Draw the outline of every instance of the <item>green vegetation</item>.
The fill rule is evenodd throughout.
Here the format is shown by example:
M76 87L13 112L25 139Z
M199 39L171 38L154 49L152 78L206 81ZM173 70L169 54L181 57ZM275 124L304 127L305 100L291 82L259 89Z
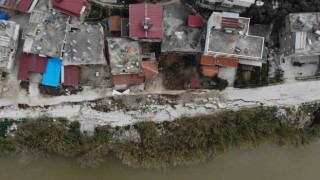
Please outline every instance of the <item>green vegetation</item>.
M193 118L184 117L170 123L155 124L151 122L140 123L135 126L139 133L141 140L138 142L124 140L117 143L115 151L116 156L120 158L122 162L132 167L139 167L148 168L152 167L163 168L170 166L194 164L208 160L208 159L237 147L255 147L267 144L275 144L283 146L298 146L307 144L320 135L320 127L316 124L306 129L297 129L294 125L281 123L281 120L276 117L273 109L264 109L258 108L256 109L248 109L237 112L228 111L214 115L204 116Z
M94 134L90 135L80 132L80 125L77 121L71 123L62 118L57 119L49 118L45 118L25 121L19 125L19 129L11 136L4 138L0 138L0 155L5 156L13 155L16 157L28 160L34 160L42 156L53 154L76 158L84 166L97 167L106 160L108 154L116 156L125 164L131 167L140 168L156 168L160 169L172 166L190 165L202 162L238 147L247 148L270 144L275 144L288 147L308 144L320 136L320 129L319 120L315 120L307 126L300 128L294 123L287 121L284 117L277 115L277 108L253 108L235 112L231 111L225 111L212 115L193 117L194 118L184 117L171 122L156 123L152 122L142 122L129 126L112 128L107 126L97 128ZM319 110L312 108L303 107L299 109L299 114L305 109L314 111L313 118L319 118ZM291 112L288 108L286 112Z

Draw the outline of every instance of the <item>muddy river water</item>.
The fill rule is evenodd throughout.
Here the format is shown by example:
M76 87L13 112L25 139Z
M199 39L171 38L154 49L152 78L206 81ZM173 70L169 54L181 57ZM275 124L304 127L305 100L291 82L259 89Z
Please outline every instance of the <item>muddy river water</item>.
M109 159L105 165L97 169L89 169L81 168L78 163L74 160L56 157L52 157L49 159L45 159L29 164L23 164L11 159L0 159L0 180L10 179L37 180L89 180L96 179L100 180L108 179L113 180L117 179L132 180L204 180L211 180L215 179L220 180L285 180L320 179L319 169L320 165L320 142L309 146L301 148L290 148L290 149L274 147L265 147L257 149L235 150L209 162L194 166L186 167L171 168L164 171L160 171L136 169L129 168L123 165L118 160Z

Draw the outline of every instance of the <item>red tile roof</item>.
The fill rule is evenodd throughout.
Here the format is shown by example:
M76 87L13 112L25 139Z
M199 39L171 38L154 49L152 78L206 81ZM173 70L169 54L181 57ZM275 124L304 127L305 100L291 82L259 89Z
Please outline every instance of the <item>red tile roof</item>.
M218 75L219 71L219 67L215 66L211 66L203 65L202 68L202 74L205 76L209 77L213 77L217 75Z
M113 75L113 84L116 85L138 85L143 83L144 81L144 77L142 76L137 75L139 74L123 74L121 75Z
M121 31L121 16L111 16L110 19L110 24L109 31Z
M20 57L18 76L18 80L27 81L28 79L28 73L31 72L44 73L46 70L47 63L47 59L43 57L39 57L38 55L30 54L22 54L21 59Z
M203 18L202 16L193 15L189 15L188 20L188 25L190 26L199 27L203 27L204 23Z
M16 8L17 10L23 12L27 12L32 4L33 2L33 0L20 0L17 5Z
M54 8L72 16L74 16L80 18L81 14L80 13L83 6L87 6L85 7L88 8L88 4L84 1L86 0L51 0L51 3L53 7Z
M157 39L161 39L163 36L163 29L162 25L163 17L163 6L159 4L133 4L129 5L129 22L130 28L129 33L129 37L134 38L140 38ZM145 31L142 25L143 21L147 21L147 22L152 24L152 26L149 30Z
M75 65L71 65L67 66L64 66L64 83L62 83L66 86L75 86L79 85L80 79L80 67Z
M141 64L142 71L138 74L141 76L149 76L154 75L159 73L158 66L157 62L153 60L149 60L151 61L142 61Z
M238 67L239 60L236 58L219 57L207 56L203 55L201 58L201 60L200 64L203 65L207 65L211 66L216 65L226 67Z

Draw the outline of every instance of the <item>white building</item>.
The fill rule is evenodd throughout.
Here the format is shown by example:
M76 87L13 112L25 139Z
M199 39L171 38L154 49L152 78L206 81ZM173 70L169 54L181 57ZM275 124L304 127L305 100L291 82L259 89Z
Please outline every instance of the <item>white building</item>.
M239 64L244 64L256 66L262 66L263 61L264 41L264 37L256 36L249 35L249 26L250 20L249 18L239 17L239 14L235 13L231 13L225 12L222 13L218 12L213 12L208 20L207 25L207 31L205 47L203 54L207 56L220 57L235 58L239 59Z

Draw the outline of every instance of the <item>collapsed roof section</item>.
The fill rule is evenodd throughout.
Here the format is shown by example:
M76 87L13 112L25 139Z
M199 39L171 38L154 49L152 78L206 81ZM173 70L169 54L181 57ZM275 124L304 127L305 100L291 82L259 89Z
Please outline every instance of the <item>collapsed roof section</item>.
M198 16L194 19L189 22L189 16L191 11L186 5L182 4L173 4L169 5L164 6L163 38L161 44L161 52L171 52L194 53L200 53L203 51L203 47L201 45L201 39L203 39L203 29L200 27L195 27L196 25L200 25L201 23ZM190 27L189 23L192 25Z

